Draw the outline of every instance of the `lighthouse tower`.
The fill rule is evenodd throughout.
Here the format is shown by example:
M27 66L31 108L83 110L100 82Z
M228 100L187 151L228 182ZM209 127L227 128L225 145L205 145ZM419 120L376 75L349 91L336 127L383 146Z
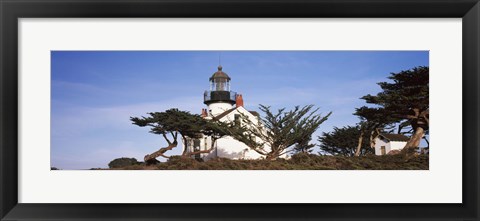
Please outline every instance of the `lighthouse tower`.
M218 71L213 74L209 79L210 83L210 90L204 92L204 102L208 107L209 115L214 117L224 112L233 108L233 106L236 102L236 92L230 91L230 82L231 78L226 73L222 71L222 66L218 66Z
M222 66L219 66L217 71L209 78L210 84L210 90L205 91L204 96L204 103L209 109L202 109L201 115L204 119L237 124L238 123L243 124L239 119L243 116L247 117L254 127L262 127L259 114L255 111L249 111L244 106L244 101L242 95L230 90L230 82L231 78L222 70ZM195 152L192 158L207 160L219 157L233 159L258 159L266 157L253 150L244 143L237 140L230 136L224 136L218 139L212 139L211 136L204 135L201 137L187 137L183 145L185 151L190 153ZM270 149L269 144L265 144L264 149L267 153Z

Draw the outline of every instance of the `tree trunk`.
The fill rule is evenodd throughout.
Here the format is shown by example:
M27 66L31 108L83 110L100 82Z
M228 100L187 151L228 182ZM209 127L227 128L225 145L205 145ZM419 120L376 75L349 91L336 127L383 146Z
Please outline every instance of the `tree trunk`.
M182 141L185 148L184 149L182 153L182 156L187 156L188 149L187 144L187 138L185 136L181 135L182 137Z
M265 157L266 160L272 160L270 161L276 160L277 157L272 155L266 155L266 159Z
M191 152L189 152L185 155L183 156L190 156L203 153L209 153L214 149L212 148L206 150L202 150Z
M153 160L158 157L161 156L166 158L170 158L169 157L164 155L165 152L171 150L177 146L177 143L176 142L169 144L167 147L161 148L153 153L145 156L144 159L145 162Z
M358 139L358 144L356 149L355 156L358 156L356 157L360 156L361 149L364 133L364 131L362 131Z
M375 129L371 131L370 138L370 146L371 148L375 148L375 139L380 136L380 130L379 128L375 128ZM374 135L375 133L375 137Z
M272 160L272 161L277 159L279 157L279 153L275 151L273 152L271 152L266 155L266 160Z
M210 148L205 150L200 150L186 153L182 156L187 156L189 157L193 155L205 153L210 153L214 148L215 150L215 144L217 139L212 138L212 142Z
M403 153L408 156L413 152L412 150L420 145L420 143L425 133L423 128L419 126L419 127L416 128L414 133L411 137L410 139L402 150Z

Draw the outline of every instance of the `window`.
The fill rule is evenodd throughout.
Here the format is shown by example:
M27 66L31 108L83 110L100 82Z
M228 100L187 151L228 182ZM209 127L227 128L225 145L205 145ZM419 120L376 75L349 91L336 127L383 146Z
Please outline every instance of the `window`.
M195 139L194 142L194 151L199 151L200 149L200 141L201 143L200 139ZM200 159L201 158L201 154L195 154L194 158L196 159Z
M381 146L381 155L386 155L386 147L385 146Z
M241 121L240 123L240 114L235 114L234 117L234 121L235 125L240 125Z
M195 139L193 145L194 143L194 149L195 151L200 150L200 139Z

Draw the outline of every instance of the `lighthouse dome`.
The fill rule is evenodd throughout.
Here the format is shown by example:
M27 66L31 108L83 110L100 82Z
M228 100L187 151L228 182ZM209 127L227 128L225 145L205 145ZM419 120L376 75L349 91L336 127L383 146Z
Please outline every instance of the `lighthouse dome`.
M228 74L222 71L222 66L220 66L222 65L218 66L218 71L213 74L210 78L209 80L212 81L215 79L227 79L225 80L229 81L232 79L227 75Z

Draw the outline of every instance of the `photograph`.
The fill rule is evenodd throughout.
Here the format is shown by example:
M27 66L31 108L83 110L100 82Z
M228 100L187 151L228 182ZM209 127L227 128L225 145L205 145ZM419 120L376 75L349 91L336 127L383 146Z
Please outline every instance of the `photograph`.
M59 51L51 51L51 77L50 162L51 170L429 170L429 51L167 51Z
M0 181L0 220L273 220L341 220L345 221L376 220L428 221L437 220L479 220L479 144L480 50L480 0L418 0L406 1L384 0L367 1L333 0L214 1L124 0L95 1L89 0L0 0L1 19L0 106ZM430 104L435 111L430 116Z

